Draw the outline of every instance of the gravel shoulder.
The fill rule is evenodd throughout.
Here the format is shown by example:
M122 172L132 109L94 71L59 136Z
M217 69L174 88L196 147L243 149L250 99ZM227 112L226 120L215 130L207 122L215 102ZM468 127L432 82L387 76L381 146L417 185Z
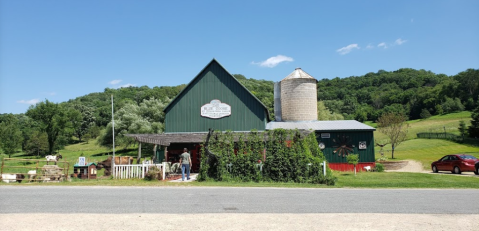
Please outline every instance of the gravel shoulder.
M479 225L479 215L471 214L467 215L433 214L378 214L372 213L358 214L342 213L320 214L237 214L233 213L203 214L146 214L141 213L137 214L0 214L0 230L8 230L13 231L20 230L79 230L79 226L92 231L99 230L208 230L393 230L421 230L425 231L434 230L476 230Z

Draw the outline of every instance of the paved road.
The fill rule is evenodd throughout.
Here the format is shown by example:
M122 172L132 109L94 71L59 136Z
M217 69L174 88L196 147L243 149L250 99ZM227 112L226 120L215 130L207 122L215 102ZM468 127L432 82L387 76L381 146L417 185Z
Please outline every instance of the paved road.
M174 213L178 214L183 213L197 214L202 213L331 213L384 213L417 214L479 214L479 190L458 189L452 190L410 189L295 189L273 188L227 188L195 187L167 187L161 188L143 187L21 187L4 186L0 188L0 214L24 213L61 213L65 214L86 213L103 214L152 213L161 214Z

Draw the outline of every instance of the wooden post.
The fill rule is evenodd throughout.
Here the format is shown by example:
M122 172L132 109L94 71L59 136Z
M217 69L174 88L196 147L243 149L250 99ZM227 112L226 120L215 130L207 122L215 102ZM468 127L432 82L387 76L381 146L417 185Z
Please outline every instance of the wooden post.
M138 151L137 164L141 163L140 162L141 156L141 143L140 141L138 147Z
M153 165L156 161L157 163L156 156L157 146L159 145L155 144L153 150L153 157L152 159Z
M168 160L167 147L168 146L165 146L164 152L165 158L164 162L165 161L166 162L170 162Z

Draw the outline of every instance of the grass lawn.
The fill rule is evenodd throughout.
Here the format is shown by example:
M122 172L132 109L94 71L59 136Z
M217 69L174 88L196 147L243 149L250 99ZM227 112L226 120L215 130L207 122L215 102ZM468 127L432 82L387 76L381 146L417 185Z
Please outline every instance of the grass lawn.
M61 152L64 161L68 161L72 166L77 162L79 157L83 156L87 158L87 162L97 162L105 160L113 153L112 149L108 149L103 147L98 146L93 140L88 143L84 142L66 146L65 149L59 151ZM138 151L136 147L132 147L128 149L119 148L115 150L115 156L131 156L135 157L138 155ZM145 155L145 153L142 154Z
M69 174L73 173L73 165L77 163L80 156L85 156L88 162L93 162L97 163L107 159L109 155L112 155L112 150L104 148L99 146L93 140L88 143L83 142L66 146L64 149L59 151L63 158L59 160L68 162L69 166ZM26 173L30 168L18 169L8 168L8 166L15 166L22 165L20 166L30 167L31 170L35 169L37 163L33 161L5 161L5 164L3 172ZM23 159L42 160L39 164L41 166L45 164L44 160L47 160L42 156L38 157L34 155L26 155L22 152L11 154L11 158ZM128 149L120 149L115 151L115 156L130 156L137 157L137 148L133 147ZM0 154L0 159L3 160L3 158L8 158L8 155ZM103 175L104 169L98 171L98 175ZM63 164L59 164L60 167L64 167ZM144 152L143 158L145 154Z
M446 140L436 139L413 139L404 142L398 146L397 146L394 154L395 160L407 160L405 159L415 160L421 162L425 170L426 169L430 169L430 163L439 159L445 155L450 154L463 153L470 154L479 158L479 146L474 146L461 144ZM389 145L384 147L384 155L389 158L391 158L391 146ZM375 153L376 158L380 158L380 153L379 155L380 147L375 147L376 155Z
M380 173L376 172L366 172L358 173L355 177L354 173L336 172L335 176L339 177L336 187L372 188L479 188L479 177L475 176L444 175L442 174L412 173L400 172L384 172Z
M108 186L153 187L270 187L293 188L472 188L479 189L479 177L475 176L466 176L438 174L387 172L363 172L359 173L355 176L353 172L335 172L335 176L339 178L335 186L330 186L314 184L283 183L261 182L219 182L211 181L203 182L175 183L163 181L148 181L139 179L119 180L113 180L108 178L104 178L95 180L87 180L73 179L72 182L50 183L12 183L8 184L1 182L0 186L6 185L23 186Z

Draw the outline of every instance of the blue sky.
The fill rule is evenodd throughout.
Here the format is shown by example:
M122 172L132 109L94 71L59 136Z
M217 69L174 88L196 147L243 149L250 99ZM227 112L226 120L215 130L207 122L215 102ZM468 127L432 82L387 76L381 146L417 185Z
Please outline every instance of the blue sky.
M449 75L454 75L469 68L479 69L479 1L450 0L392 1L217 1L105 1L16 1L0 0L0 113L24 113L31 104L47 99L54 102L61 102L94 92L101 92L106 88L116 88L124 86L174 86L188 82L195 77L202 68L215 57L231 74L242 74L249 78L278 81L290 74L296 67L300 67L318 80L326 78L357 76L380 70L392 71L402 68L424 69Z

